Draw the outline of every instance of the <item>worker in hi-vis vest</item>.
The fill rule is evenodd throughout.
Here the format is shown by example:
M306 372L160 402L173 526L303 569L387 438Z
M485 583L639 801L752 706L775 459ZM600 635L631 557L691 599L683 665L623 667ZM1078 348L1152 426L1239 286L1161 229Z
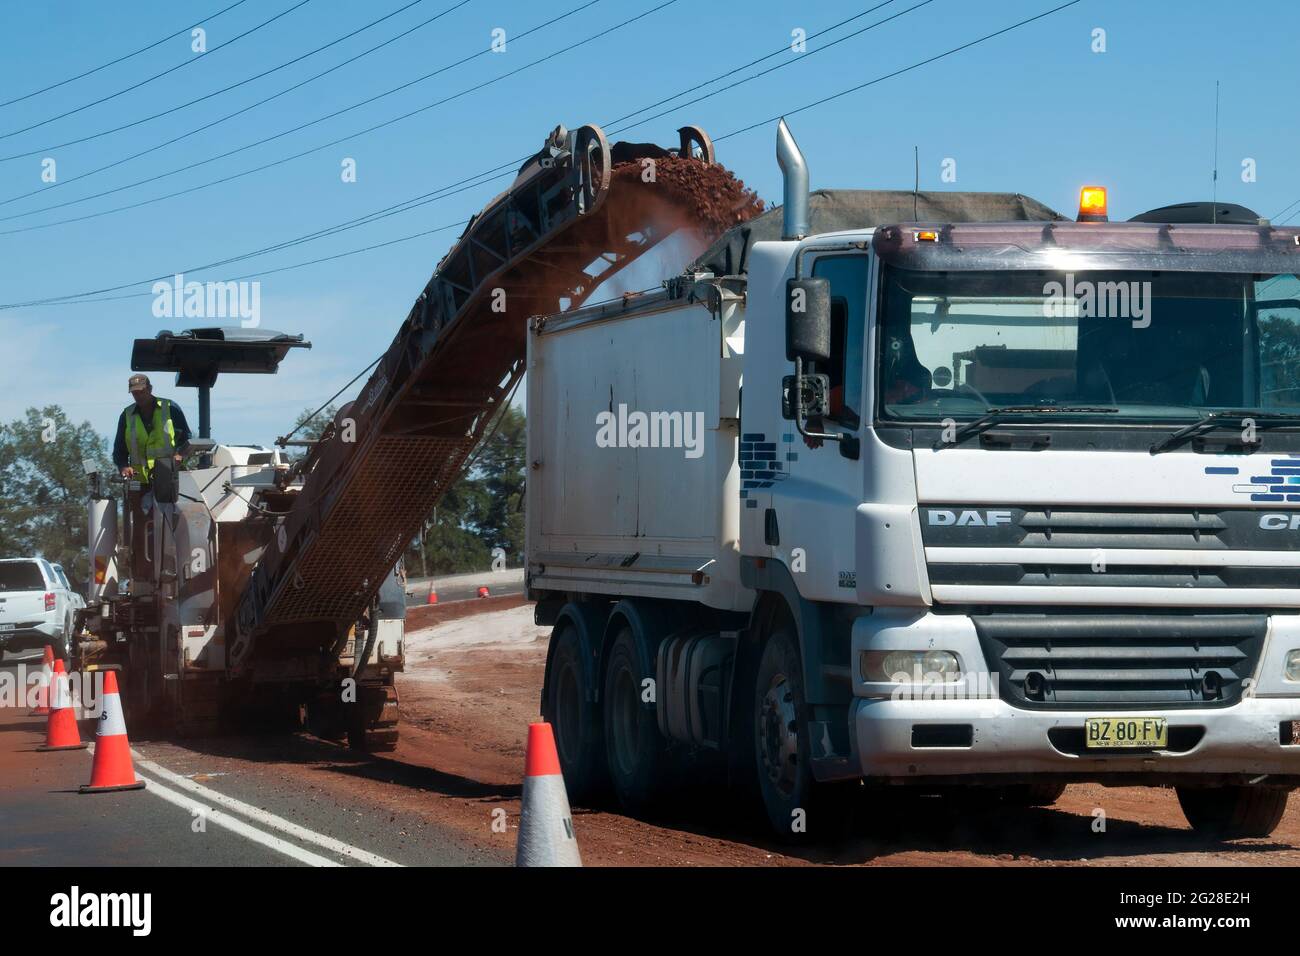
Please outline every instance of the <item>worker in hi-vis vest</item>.
M191 433L181 408L172 401L154 397L148 376L136 374L129 378L128 387L134 401L120 415L113 450L113 461L122 477L149 484L151 470L156 460L170 453L178 464L183 459L179 451L190 441Z

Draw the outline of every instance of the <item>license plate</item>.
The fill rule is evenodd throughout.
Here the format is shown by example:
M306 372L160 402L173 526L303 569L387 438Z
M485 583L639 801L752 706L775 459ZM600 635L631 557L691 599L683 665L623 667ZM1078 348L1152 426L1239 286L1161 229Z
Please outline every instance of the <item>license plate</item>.
M1168 730L1167 719L1162 717L1112 717L1108 718L1089 718L1085 720L1085 743L1087 748L1143 748L1152 749L1168 747Z

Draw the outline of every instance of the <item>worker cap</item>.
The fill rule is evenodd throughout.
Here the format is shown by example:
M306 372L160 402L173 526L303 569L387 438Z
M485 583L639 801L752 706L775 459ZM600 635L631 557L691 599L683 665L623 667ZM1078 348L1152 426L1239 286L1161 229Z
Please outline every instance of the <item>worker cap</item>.
M149 389L152 386L149 379L146 375L140 374L131 375L128 381L128 388L130 392L135 392Z

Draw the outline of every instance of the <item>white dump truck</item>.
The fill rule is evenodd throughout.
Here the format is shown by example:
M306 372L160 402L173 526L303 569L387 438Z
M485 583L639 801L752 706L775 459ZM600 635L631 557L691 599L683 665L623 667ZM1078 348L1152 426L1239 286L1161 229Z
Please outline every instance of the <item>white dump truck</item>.
M541 710L554 725L565 778L576 800L610 786L625 807L647 808L680 772L712 762L755 793L778 833L832 830L847 800L882 787L985 787L1010 803L1050 804L1068 782L1174 787L1190 825L1218 837L1264 836L1277 826L1300 768L1300 228L1270 226L1239 206L1169 206L1124 222L1107 222L1104 189L1085 189L1077 222L1018 194L809 191L805 161L782 123L777 154L785 174L784 207L731 231L664 290L533 319L528 336L527 582L539 623L553 626Z

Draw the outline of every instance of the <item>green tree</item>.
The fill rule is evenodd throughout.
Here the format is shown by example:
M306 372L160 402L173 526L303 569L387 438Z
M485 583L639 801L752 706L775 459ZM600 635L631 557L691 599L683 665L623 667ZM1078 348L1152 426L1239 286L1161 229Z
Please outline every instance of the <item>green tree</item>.
M422 554L417 539L407 551L406 562L409 574L427 573L433 575L486 570L491 567L493 548L504 550L508 566L516 566L522 561L524 540L523 491L525 468L525 417L515 407L505 409L494 433L481 447L466 473L451 487L426 521Z
M487 495L487 506L478 524L479 534L491 548L501 547L505 552L508 565L515 566L522 564L525 538L523 503L524 498L526 442L526 420L523 413L513 406L505 410L495 434L484 446L476 468Z
M515 407L506 408L491 438L482 445L468 472L456 481L425 520L422 551L419 537L409 545L404 557L408 575L438 575L485 570L491 567L493 548L504 549L508 566L516 566L522 562L525 530L522 506L525 474L525 416ZM296 418L294 439L318 439L339 411L333 404L313 418L311 409L306 409Z
M318 414L313 416L314 409L304 409L296 418L291 432L293 440L319 440L328 426L333 422L339 410L338 406L330 404ZM307 449L291 447L288 457L294 460L304 457Z
M88 574L86 547L86 476L83 462L91 462L102 471L110 470L107 443L87 421L75 426L60 407L55 405L28 409L24 417L0 427L0 542L4 556L38 555L61 565L76 586L84 585Z

